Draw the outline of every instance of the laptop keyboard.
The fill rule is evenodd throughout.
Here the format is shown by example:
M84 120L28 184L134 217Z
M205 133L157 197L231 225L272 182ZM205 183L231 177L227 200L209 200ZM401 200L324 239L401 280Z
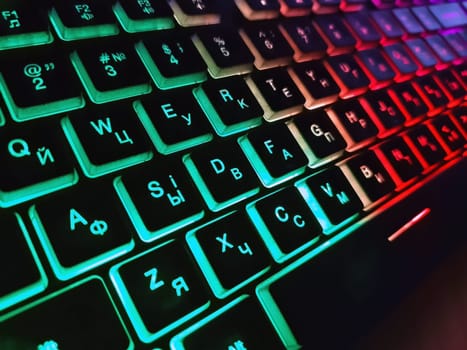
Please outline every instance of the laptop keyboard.
M466 101L467 2L426 3L405 1L325 0L167 0L16 1L0 3L0 223L2 238L0 301L0 347L49 350L70 348L123 349L265 349L300 348L287 312L282 309L288 284L296 287L306 282L305 272L313 264L310 259L382 212L389 202L409 194L465 157L467 133Z

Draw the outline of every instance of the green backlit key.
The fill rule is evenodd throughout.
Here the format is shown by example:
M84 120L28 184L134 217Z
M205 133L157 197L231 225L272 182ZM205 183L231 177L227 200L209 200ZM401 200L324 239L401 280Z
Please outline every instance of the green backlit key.
M196 268L196 264L189 252L181 243L172 242L164 244L116 265L110 270L111 278L121 298L122 302L139 337L143 342L148 343L160 337L205 310L210 304L207 286L200 271Z
M60 1L56 1L50 13L50 19L59 37L63 40L74 40L87 38L109 36L119 34L119 29L117 25L116 20L111 10L111 6L105 1L99 0L86 0L86 2L78 3L72 0L64 0Z
M214 24L219 23L221 18L218 7L216 1L208 0L170 0L169 3L174 13L174 15L178 23L183 26L192 26Z
M63 191L36 203L29 210L29 215L38 236L55 274L61 280L68 280L122 255L130 251L134 245L131 226L124 214L118 198L111 185L93 184L92 186L69 191Z
M9 207L49 193L74 184L79 179L73 165L71 153L59 127L58 122L54 120L47 123L40 121L31 122L27 125L15 125L0 128L0 162L2 169L0 173L0 207Z
M2 282L0 285L0 311L1 311L42 291L47 287L47 278L30 239L24 223L19 215L7 214L0 216L0 225L2 233L2 244L5 248L0 256L0 262L3 266L2 271Z
M125 174L115 180L114 184L121 199L141 239L146 242L154 240L181 228L203 217L204 211L201 206L199 194L195 190L187 173L181 162L164 163L159 161L148 164L144 167L139 167L136 171ZM163 215L154 215L154 213L163 213Z
M133 349L134 345L129 337L128 332L124 326L118 313L102 280L96 277L92 277L67 287L21 309L21 314L12 314L0 317L2 324L0 331L0 349L11 349L13 343L15 349L88 349L92 348L99 349Z
M234 212L220 218L188 232L186 239L212 290L218 298L224 298L233 293L240 288L266 272L269 268L270 258L264 245L248 217L244 212Z
M95 177L149 160L152 156L151 146L147 136L138 120L135 112L129 103L115 103L103 106L97 106L71 114L62 120L62 126L73 150L86 176Z
M66 57L47 54L34 50L20 56L21 53L16 53L7 60L3 61L0 67L0 89L12 117L15 121L22 121L46 116L84 107L84 102L77 77ZM67 84L63 84L63 77L66 77Z

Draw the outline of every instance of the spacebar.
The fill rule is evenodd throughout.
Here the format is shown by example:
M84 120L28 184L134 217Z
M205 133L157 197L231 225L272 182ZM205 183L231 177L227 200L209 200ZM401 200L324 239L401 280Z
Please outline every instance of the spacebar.
M324 248L318 248L262 283L258 288L258 296L265 310L288 349L353 349L361 337L369 333L402 298L456 246L465 241L465 233L458 229L465 226L465 201L467 190L464 179L467 172L467 162L465 158L435 178L409 196L396 203L368 222L354 225L343 239L335 238L335 244L318 254ZM411 225L405 225L418 215L424 218Z

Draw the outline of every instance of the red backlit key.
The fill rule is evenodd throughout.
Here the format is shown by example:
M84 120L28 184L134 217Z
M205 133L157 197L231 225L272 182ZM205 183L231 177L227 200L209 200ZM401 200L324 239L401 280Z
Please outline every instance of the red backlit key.
M443 160L447 153L443 149L440 144L426 125L423 124L411 129L403 135L404 139L418 158L426 172L439 162Z
M446 70L435 73L433 77L437 83L449 99L448 107L452 107L456 105L461 102L466 95L466 91L462 84L450 70Z
M429 107L428 116L433 116L437 114L444 109L449 101L447 97L442 90L431 76L425 76L419 78L414 81L414 87L419 94L424 100L428 107Z
M329 47L327 51L329 55L335 55L349 51L355 47L356 41L348 29L345 25L342 18L336 15L323 15L315 18L315 22L318 30Z
M444 114L437 117L429 124L429 126L432 132L437 136L439 141L444 147L447 152L453 156L461 149L462 149L466 141L460 132L449 117L448 115Z
M369 18L369 13L361 11L363 12L355 12L349 13L345 15L345 19L349 26L349 27L357 39L358 40L357 47L360 48L376 45L381 39L381 35L375 27Z
M421 118L425 116L428 111L428 107L423 100L415 90L410 82L406 82L389 87L388 93L392 99L396 102L402 112L407 119L407 123L411 124L418 121Z

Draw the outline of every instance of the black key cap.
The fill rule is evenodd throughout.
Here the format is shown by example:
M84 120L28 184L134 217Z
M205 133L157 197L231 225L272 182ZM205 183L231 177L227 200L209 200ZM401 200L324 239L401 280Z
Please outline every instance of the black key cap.
M449 117L448 115L444 114L437 117L431 121L430 126L432 131L439 136L439 140L443 143L448 153L452 153L462 149L466 141L460 132Z
M140 119L148 133L157 150L163 154L168 154L187 149L196 145L210 141L213 137L206 116L201 109L194 97L191 90L181 88L152 94L139 101L134 102L134 107Z
M443 38L443 37L438 34L428 36L424 38L428 44L439 59L439 60L447 65L454 61L457 57L454 52Z
M141 239L146 242L159 238L183 227L203 217L204 213L201 206L199 195L195 190L187 173L181 163L168 163L158 162L148 164L144 167L139 167L137 171L127 173L115 180L114 185ZM154 215L154 213L164 213L164 215Z
M289 68L289 73L305 98L305 107L308 109L314 109L333 102L337 100L340 90L337 84L325 67L322 62L316 61L307 62L301 63Z
M329 234L335 231L341 225L355 217L362 208L362 204L358 196L342 172L338 167L333 166L297 183L299 190L304 197L323 228L325 234Z
M118 0L113 7L114 12L120 23L125 30L130 33L148 31L174 28L173 14L170 8L166 2L160 1L147 0L143 1L139 0Z
M63 289L56 293L40 300L38 304L31 306L23 313L13 316L1 317L2 325L0 332L0 347L9 349L12 343L15 347L24 348L51 349L83 349L92 347L98 349L106 348L117 349L129 349L135 346L129 338L128 332L121 323L119 314L111 301L110 296L101 279L92 277Z
M340 134L325 112L321 111L309 112L296 117L289 125L290 128L308 157L310 166L315 167L338 157L342 154L346 146L345 141Z
M174 16L179 24L183 26L191 26L215 24L220 22L221 17L216 6L216 1L210 0L170 0L169 4L174 12Z
M283 21L279 26L279 28L294 50L294 59L296 62L307 61L323 57L327 49L327 45L315 29L309 17L305 17L301 18L296 18Z
M56 1L50 12L50 16L51 22L55 29L59 37L63 40L72 40L115 35L119 33L119 29L109 4L105 2L97 0L87 0L86 3L76 3L71 0L63 0L61 1Z
M264 245L246 214L242 212L234 212L188 232L186 239L214 294L219 298L224 298L261 275L268 270L270 258Z
M189 172L204 198L209 208L214 211L218 211L255 194L259 191L257 180L253 171L239 146L234 139L220 144L212 144L208 147L199 148L192 153L184 157L184 162L187 167Z
M371 17L376 25L380 29L384 36L381 40L381 42L388 42L396 40L400 38L404 35L404 31L390 10L383 10L381 11L374 11L370 12Z
M294 53L293 50L275 23L264 23L260 25L256 24L247 27L240 30L240 34L247 45L255 57L254 65L259 69L265 69L277 66L285 65L289 63Z
M289 17L298 16L303 16L308 15L311 11L312 4L312 0L281 0L281 13L285 16Z
M53 37L48 26L47 15L46 11L35 3L23 0L19 0L14 2L9 1L0 3L0 50L15 48L20 47L46 44L53 41Z
M285 261L316 242L321 231L321 227L316 219L312 214L310 208L295 187L287 187L287 188L252 203L247 206L247 210L252 220L266 244L271 254L276 261L280 263Z
M285 124L278 123L270 126L254 130L244 137L240 138L239 142L247 157L264 185L268 187L276 185L302 173L308 163L307 158Z
M369 88L373 89L378 89L390 84L395 77L395 73L394 71L379 48L374 48L360 51L356 54L356 58L359 63L361 67L367 74L370 80Z
M452 116L454 117L453 120L455 123L459 128L459 130L463 131L464 135L467 139L467 106L463 106L455 108L451 112Z
M78 179L77 173L73 166L71 153L63 136L57 121L46 123L46 125L42 122L31 122L27 125L15 125L0 128L0 163L2 167L0 174L0 207L8 207L49 193L74 184Z
M134 48L128 44L120 42L110 42L100 46L95 45L91 47L81 48L71 54L72 61L91 100L96 103L102 103L131 97L149 93L151 90L150 80Z
M441 29L441 25L439 23L426 6L418 6L411 8L411 10L427 31L436 31L440 29Z
M206 115L207 115L217 133L221 136L227 136L260 125L262 121L263 110L242 77L235 76L222 79L210 80L195 88L193 92Z
M404 135L404 139L411 148L420 161L422 165L425 169L429 169L432 166L443 160L446 155L446 153L440 144L433 135L429 129L426 125L423 124L411 129Z
M337 15L324 15L318 17L314 19L318 30L328 46L327 54L331 55L335 55L343 53L349 51L355 47L356 43L355 39L345 25L342 18Z
M409 49L418 62L419 64L419 68L416 74L421 75L425 74L431 70L438 62L437 58L423 39L419 38L409 39L405 40L405 44Z
M34 52L28 53L28 57L11 56L0 64L0 88L12 118L17 121L22 121L64 112L82 107L85 103L81 93L77 77L70 64L64 57ZM67 84L63 84L63 77L66 77Z
M130 223L125 220L118 199L111 186L94 184L90 186L77 188L71 191L63 191L36 203L29 210L30 217L55 274L61 280L68 280L129 252L134 245ZM88 195L92 193L92 198Z
M284 68L276 68L262 71L256 71L247 78L247 82L254 94L257 98L264 111L264 118L269 121L277 120L283 118L296 114L302 111L305 100L290 76Z
M155 35L150 38L136 44L136 48L141 58L155 83L161 89L167 89L175 87L194 84L206 80L206 66L198 51L189 37L173 32L169 32L163 34Z
M385 198L390 193L395 189L395 185L385 168L373 152L369 150L345 161L341 166L341 169L344 173L356 191L365 208L368 209Z
M261 349L276 350L283 349L283 346L274 330L269 322L261 311L260 307L253 297L246 299L242 296L217 311L213 314L205 318L173 338L171 342L172 348L200 349L233 349L237 350L252 349ZM255 325L253 328L249 325ZM244 322L247 318L248 322Z
M433 75L434 80L443 91L448 98L448 107L452 107L456 105L463 100L466 95L466 91L462 84L456 77L451 70L445 70L437 72Z
M187 250L178 243L173 242L163 245L118 264L111 269L110 273L114 284L139 338L144 342L148 343L160 337L206 309L209 305L207 286L201 282L203 277L195 267L195 263Z
M447 32L443 34L442 33L443 37L455 51L457 55L463 58L467 57L467 47L465 38L462 37L459 33L460 32Z
M422 26L417 20L409 8L398 8L392 10L393 13L403 27L405 32L410 35L416 35L424 32L424 28Z
M367 95L364 100L362 100L363 105L368 113L370 115L380 131L379 136L384 137L395 132L402 127L405 121L405 117L401 112L397 105L391 98L385 90L381 90L370 93L372 95Z
M450 28L464 26L467 24L467 16L465 12L458 3L447 3L445 4L437 4L428 6L428 7L432 14L439 22L444 28Z
M404 83L398 84L391 87L388 91L389 96L396 102L401 111L407 119L408 124L416 123L418 120L426 115L428 111L428 107L420 96L415 90L413 86L409 81Z
M364 93L368 88L370 82L368 78L356 61L353 55L349 54L335 56L328 58L325 62L325 66L326 66L338 85L341 91L339 95L343 99L352 97Z
M96 177L130 166L149 160L152 156L149 140L138 122L134 111L128 103L119 103L85 110L72 114L63 120L62 124L71 146L86 176L91 177Z
M246 18L252 20L257 20L275 18L279 16L280 5L278 0L234 0L237 6L244 16Z
M254 58L236 30L221 28L211 28L203 30L194 35L193 39L195 45L203 57L207 65L209 73L215 78L224 77L230 75L247 73L252 70Z
M396 81L401 81L410 79L414 75L418 68L417 64L413 60L410 55L407 48L400 43L396 43L391 45L383 46L383 49L389 57L391 61L397 69L399 74L396 77Z
M369 17L370 17L368 12L359 11L346 14L345 19L357 39L357 48L363 48L371 45L372 46L377 43L381 40L381 36L371 21Z
M0 256L0 262L3 266L2 273L2 278L3 282L0 286L0 311L1 311L34 295L41 292L46 288L48 282L43 268L39 260L25 227L24 223L19 215L7 214L0 216L0 224L2 228L2 245L5 249Z
M426 75L428 76L420 77L414 81L414 87L420 96L423 98L429 109L427 115L432 116L436 115L440 112L445 108L449 101L447 97L442 90L435 81L432 76Z

